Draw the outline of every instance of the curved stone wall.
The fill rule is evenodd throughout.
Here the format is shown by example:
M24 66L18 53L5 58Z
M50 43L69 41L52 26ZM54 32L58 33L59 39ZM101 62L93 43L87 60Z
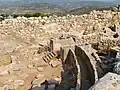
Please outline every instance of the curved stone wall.
M96 78L95 73L95 71L90 59L90 58L82 48L78 46L75 46L75 51L74 51L71 49L69 49L69 51L67 55L67 59L66 57L64 64L63 62L63 66L64 72L62 74L62 80L60 86L57 87L57 90L71 90L71 88L75 88L74 89L76 88L76 90L88 90L93 84L94 86L95 80L96 82L95 76Z
M86 90L95 83L95 72L90 60L90 59L86 53L83 49L77 46L75 46L75 52L77 59L78 62L80 66L81 72L81 90Z

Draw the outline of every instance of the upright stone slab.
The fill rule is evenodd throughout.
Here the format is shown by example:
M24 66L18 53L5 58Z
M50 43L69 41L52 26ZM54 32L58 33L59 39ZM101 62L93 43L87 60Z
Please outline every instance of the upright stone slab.
M51 38L50 41L50 50L52 53L54 45L54 42Z
M60 50L61 54L61 60L64 62L67 57L69 51L69 47L61 47L61 52Z
M65 58L64 57L64 51L63 47L60 47L60 58L62 61L63 62Z

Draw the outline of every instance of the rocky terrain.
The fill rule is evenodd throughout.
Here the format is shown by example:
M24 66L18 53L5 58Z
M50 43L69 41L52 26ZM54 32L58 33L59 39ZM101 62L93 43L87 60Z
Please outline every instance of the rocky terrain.
M6 19L0 22L0 90L55 90L54 88L57 87L56 90L80 90L94 90L120 90L120 63L119 65L120 58L119 53L120 55L120 12L108 11L102 10L104 11L96 11L94 10L88 14L78 15L69 15L61 17L54 16L46 17L32 17L28 18L22 17L18 17L15 19ZM75 46L75 51L70 50L67 56L68 57L63 59L66 60L64 64L60 61L58 67L52 67L47 63L42 58L48 50L50 39L52 39L57 42L62 39L65 43L60 43L60 42L55 45L54 50L58 50L59 47L62 46L77 45L77 47ZM118 53L115 57L109 56L110 50L114 50ZM66 40L70 38L74 39L72 43ZM88 79L90 83L88 86L84 86ZM75 58L77 56L78 64L76 60L73 64ZM73 79L68 80L67 77ZM80 85L77 87L78 83ZM117 50L114 48L117 47ZM79 69L81 70L79 73ZM88 73L90 74L88 77ZM55 85L57 82L57 86ZM82 84L81 86L80 81ZM78 59L81 58L81 62L80 59ZM86 47L89 46L91 47ZM76 82L71 82L74 81ZM71 69L72 68L72 72ZM75 88L76 85L76 89Z

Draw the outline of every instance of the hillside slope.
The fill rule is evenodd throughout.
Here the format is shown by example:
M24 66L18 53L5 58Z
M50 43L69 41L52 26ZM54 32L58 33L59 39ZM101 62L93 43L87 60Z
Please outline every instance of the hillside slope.
M76 15L88 13L93 10L100 10L98 11L107 10L111 10L112 7L110 6L85 6L80 8L79 8L71 10L72 11L67 12L67 14L73 14L75 15L78 14Z
M76 1L70 0L0 0L0 12L3 13L28 13L42 12L57 13L55 12L60 13L64 13L66 11L68 12L74 9L80 8L86 6L108 6L115 5L114 3L110 2L94 1L82 1L74 0Z

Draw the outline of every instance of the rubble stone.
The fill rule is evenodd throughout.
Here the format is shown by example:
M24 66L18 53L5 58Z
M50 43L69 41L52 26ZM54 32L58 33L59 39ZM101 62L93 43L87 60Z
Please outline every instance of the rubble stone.
M42 67L38 67L38 69L37 67L38 71L42 72L44 68Z
M19 86L24 85L24 81L22 80L15 80L14 83L14 85L18 85Z
M34 87L30 90L45 90L45 85L41 85L40 87Z
M40 87L41 86L41 82L42 84L45 80L46 79L40 80L42 79L36 79L32 81L32 86L34 87L38 87L36 86Z
M119 90L120 88L120 76L116 74L112 73L107 73L106 75L96 82L96 84L92 86L89 90Z
M120 75L120 62L117 62L114 67L113 71L116 73Z
M4 66L12 63L12 60L10 55L0 55L0 66Z
M2 69L4 70L0 70L0 76L9 75L9 72L6 68L6 70Z
M36 75L36 77L37 79L44 78L44 75L40 74Z

